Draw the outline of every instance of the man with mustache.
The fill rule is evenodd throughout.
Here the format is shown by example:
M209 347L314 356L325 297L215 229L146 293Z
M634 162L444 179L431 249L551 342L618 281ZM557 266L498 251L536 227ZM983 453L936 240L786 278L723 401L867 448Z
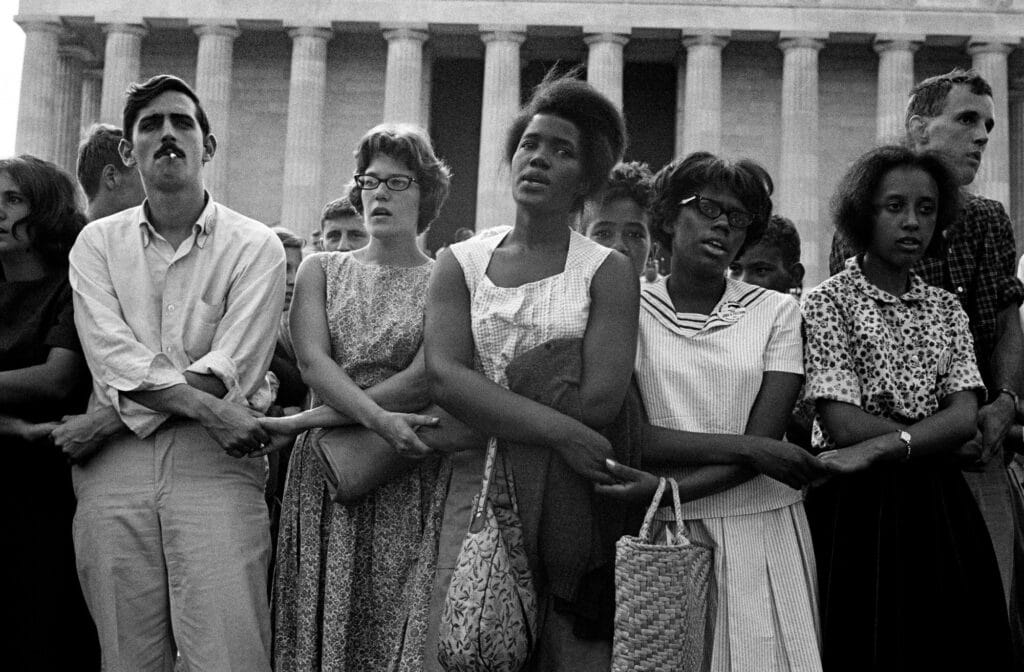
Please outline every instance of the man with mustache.
M106 671L172 671L179 652L187 669L269 671L270 624L266 588L270 543L264 488L265 461L243 458L269 440L254 418L270 404L271 393L265 379L284 298L285 253L271 229L215 203L203 186L202 168L215 154L216 142L197 96L185 82L173 76L161 75L128 88L120 153L125 166L137 167L147 196L143 204L89 224L72 248L70 277L74 295L76 324L95 383L89 411L110 415L131 430L112 434L90 459L73 467L78 506L73 529L81 583L100 637Z
M1010 220L1001 202L964 192L965 205L956 224L945 232L945 255L939 258L925 258L914 270L929 283L955 294L969 317L978 363L988 390L988 402L980 408L978 416L979 437L965 446L964 454L978 456L974 464L965 469L965 477L974 494L987 525L996 553L1008 601L1013 581L1021 576L1024 568L1014 566L1014 524L1010 486L1003 457L1003 443L1014 419L1024 373L1024 341L1018 309L1024 297L1024 286L1015 276L1015 243ZM907 142L915 151L940 153L965 187L973 182L995 121L991 87L976 71L956 69L948 73L924 80L912 89L906 115ZM844 242L834 237L829 271L839 272L850 254ZM1018 659L1024 654L1018 614L1015 634Z

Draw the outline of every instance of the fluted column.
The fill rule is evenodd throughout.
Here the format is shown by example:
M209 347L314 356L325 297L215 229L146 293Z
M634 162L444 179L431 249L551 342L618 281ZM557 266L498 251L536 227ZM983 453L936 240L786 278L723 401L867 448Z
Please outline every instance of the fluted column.
M1007 125L1010 142L1010 161L1011 195L1009 207L1015 228L1015 237L1018 251L1024 250L1024 72L1013 79L1009 93L1009 116Z
M587 73L587 81L607 97L621 110L623 101L624 46L630 41L628 35L612 32L600 32L584 27L585 36L584 41L588 48Z
M972 37L968 47L968 53L972 56L973 66L992 87L994 110L995 126L989 135L988 144L979 170L975 177L972 188L976 193L998 201L1009 207L1010 203L1009 170L1009 137L1007 133L1008 125L1001 120L1007 120L1009 115L1007 55L1013 50L1013 45L999 42L987 42Z
M874 42L874 49L879 57L877 88L876 119L876 143L893 143L901 141L906 134L905 127L905 113L909 94L914 85L914 54L924 40L924 36L892 35L877 35Z
M59 38L63 28L58 21L19 17L15 20L20 24L26 36L20 93L15 153L30 153L47 160L54 158L55 144L56 108Z
M385 25L383 34L388 44L387 64L385 82L384 120L388 122L404 122L422 125L423 65L423 47L429 36L425 26L421 29L405 26L392 27Z
M478 231L495 225L514 225L515 207L511 193L510 176L504 161L504 133L520 105L520 46L526 39L525 27L505 27L494 30L485 30L480 37L485 45L484 76L475 227Z
M228 25L199 25L194 29L199 39L196 72L196 93L202 102L218 144L218 149L214 159L204 168L204 182L213 197L221 202L228 202L228 160L231 152L226 150L230 143L229 132L231 125L229 119L232 79L233 42L241 32L236 28Z
M80 130L83 135L87 129L99 121L100 116L103 74L102 69L88 69L83 72L81 96L81 107Z
M784 53L782 90L780 171L776 183L778 212L794 221L802 240L802 262L805 267L808 287L815 285L827 276L825 245L830 242L831 234L820 220L819 207L818 161L819 139L818 53L824 45L823 36L788 36L784 34L778 46Z
M681 156L695 151L702 150L719 153L721 143L722 71L722 49L727 43L728 33L701 33L697 34L684 34L682 43L686 50L686 70L683 94L683 107Z
M323 124L325 100L327 43L333 33L328 28L305 26L288 31L293 43L289 93L281 222L285 226L297 231L307 231L315 225L322 205L321 181L322 166Z
M106 38L100 119L103 123L110 123L118 126L122 124L125 95L128 86L140 78L141 47L142 39L148 31L142 24L111 23L105 25ZM130 133L130 129L125 129L126 134Z
M84 65L92 56L88 50L81 46L60 46L57 79L57 118L54 156L55 162L66 170L74 174L77 157L77 148L81 134L80 130L83 74Z

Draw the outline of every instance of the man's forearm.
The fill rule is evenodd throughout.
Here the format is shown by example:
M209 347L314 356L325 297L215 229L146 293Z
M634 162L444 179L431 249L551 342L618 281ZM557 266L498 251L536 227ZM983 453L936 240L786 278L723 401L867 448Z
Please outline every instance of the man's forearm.
M1018 394L1022 394L1022 368L1024 368L1024 337L1022 333L1019 309L1016 304L1012 304L1000 311L997 317L997 338L991 358L991 369L992 373L991 384L996 389L1004 388L1012 390Z
M199 374L191 371L187 371L183 374L188 385L201 391L220 399L224 398L227 393L227 388L220 379L213 375L207 374Z
M213 412L213 405L219 400L209 393L187 384L180 384L159 390L123 392L126 397L152 410L175 416L189 418L202 422L210 417Z

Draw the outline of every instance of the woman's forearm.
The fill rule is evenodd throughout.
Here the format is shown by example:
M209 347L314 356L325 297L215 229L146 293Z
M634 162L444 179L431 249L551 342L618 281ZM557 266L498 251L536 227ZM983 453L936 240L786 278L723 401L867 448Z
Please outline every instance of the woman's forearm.
M689 470L677 479L682 501L691 501L727 490L749 480L754 477L756 473L744 467L733 465L709 465Z

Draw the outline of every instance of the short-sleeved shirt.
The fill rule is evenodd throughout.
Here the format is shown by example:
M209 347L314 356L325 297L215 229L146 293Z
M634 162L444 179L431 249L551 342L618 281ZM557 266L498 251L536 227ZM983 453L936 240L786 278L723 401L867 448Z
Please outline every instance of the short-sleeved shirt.
M61 348L81 353L81 348L74 324L71 292L65 272L30 281L0 281L0 370L7 371L38 365L45 362L52 348ZM81 411L88 393L87 380L83 380L83 394L74 395L68 407L41 409L38 404L31 404L22 409L5 408L5 413L26 419L43 420L56 420L66 413Z
M805 334L805 399L828 399L852 404L876 416L916 421L937 413L942 399L956 392L985 388L977 366L967 315L954 295L927 283L919 276L912 273L909 291L898 297L881 290L864 276L858 258L849 259L845 269L809 292L802 303ZM816 415L811 444L820 450L836 447Z
M944 232L946 254L939 258L925 258L915 266L915 271L929 284L954 294L969 317L976 355L983 376L991 385L994 372L989 371L989 358L998 339L997 314L1008 306L1021 304L1024 299L1024 284L1014 276L1016 250L1011 220L1000 202L963 192L964 206L956 223ZM839 235L834 238L830 259L830 272L836 273L843 269L845 262L855 253Z
M802 374L802 352L799 307L793 297L727 278L725 292L709 315L676 312L667 288L667 276L642 286L638 347L635 367L638 384L651 424L677 430L721 434L743 434L766 371ZM802 493L762 474L736 487L682 505L686 518L705 518L738 515L773 510L800 501ZM654 470L663 475L677 476L679 471Z

